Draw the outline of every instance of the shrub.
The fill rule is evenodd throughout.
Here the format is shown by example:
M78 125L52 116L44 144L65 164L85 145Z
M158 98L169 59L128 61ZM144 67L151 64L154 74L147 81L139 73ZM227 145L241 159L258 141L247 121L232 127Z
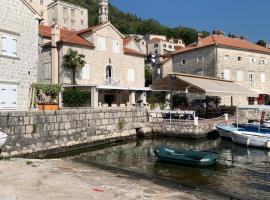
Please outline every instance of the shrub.
M74 90L65 90L63 93L63 103L65 107L81 107L88 106L88 105L90 101L90 92L78 90L76 89L72 89Z

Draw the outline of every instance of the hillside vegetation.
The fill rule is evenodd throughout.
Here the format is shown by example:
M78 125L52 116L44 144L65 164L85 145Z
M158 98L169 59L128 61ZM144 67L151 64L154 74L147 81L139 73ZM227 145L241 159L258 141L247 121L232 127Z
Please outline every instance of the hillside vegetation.
M178 26L180 27L171 28L167 26L162 25L157 21L153 19L149 19L145 20L140 18L133 14L121 11L114 6L110 4L110 10L109 17L112 24L117 28L124 34L139 34L143 35L148 34L160 34L165 35L169 38L171 37L180 38L187 44L195 42L197 38L197 33L198 31L192 28ZM65 0L68 2L73 3L79 5L88 9L89 13L89 26L96 25L98 21L98 0ZM203 35L206 36L210 34L203 30Z

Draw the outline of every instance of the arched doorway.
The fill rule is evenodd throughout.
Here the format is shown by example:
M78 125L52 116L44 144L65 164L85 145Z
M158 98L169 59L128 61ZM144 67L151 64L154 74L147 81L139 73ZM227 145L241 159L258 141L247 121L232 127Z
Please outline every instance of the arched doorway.
M106 68L106 79L107 83L112 84L113 82L113 69L111 65L108 65Z

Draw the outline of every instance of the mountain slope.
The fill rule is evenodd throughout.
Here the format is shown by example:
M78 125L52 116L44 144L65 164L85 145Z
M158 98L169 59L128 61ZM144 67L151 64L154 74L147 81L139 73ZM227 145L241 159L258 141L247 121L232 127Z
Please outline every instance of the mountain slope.
M144 20L140 18L133 14L123 12L118 9L114 6L110 4L110 8L109 16L111 23L117 28L124 34L143 34L141 35L150 34L160 34L165 35L169 38L171 37L180 38L187 44L195 42L197 38L197 30L192 28L184 27L178 27L172 28L162 25L157 21L153 19ZM89 13L89 26L96 25L98 21L98 0L65 0L68 2L73 3L79 5L88 9ZM203 30L203 35L206 36L210 34Z

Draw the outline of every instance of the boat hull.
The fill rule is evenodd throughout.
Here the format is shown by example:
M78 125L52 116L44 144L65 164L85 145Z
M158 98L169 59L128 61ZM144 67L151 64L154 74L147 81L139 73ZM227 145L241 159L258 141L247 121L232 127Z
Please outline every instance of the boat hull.
M232 139L232 135L233 131L237 131L238 129L234 127L225 125L216 125L216 127L219 133L220 137L230 139Z
M210 166L216 164L218 156L216 154L209 152L205 152L186 150L181 150L171 149L163 147L158 148L154 150L155 155L159 158L160 161L164 162L168 162L178 164L192 165L194 166L205 167ZM178 155L182 154L181 155L181 156Z
M233 142L250 147L263 148L270 149L270 137L268 136L260 136L249 133L250 132L235 131L234 133L233 131L232 138Z

